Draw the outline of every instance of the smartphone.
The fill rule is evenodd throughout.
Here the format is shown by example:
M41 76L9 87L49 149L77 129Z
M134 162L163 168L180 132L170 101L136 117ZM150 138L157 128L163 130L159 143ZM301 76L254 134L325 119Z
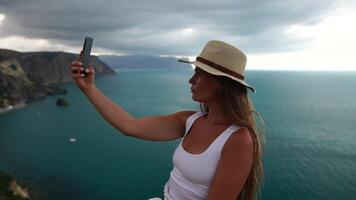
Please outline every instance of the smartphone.
M92 47L93 42L93 38L86 36L84 42L82 51L81 62L83 63L83 67L86 68L89 66L90 59L90 55ZM82 74L86 74L86 72L84 71L81 72Z

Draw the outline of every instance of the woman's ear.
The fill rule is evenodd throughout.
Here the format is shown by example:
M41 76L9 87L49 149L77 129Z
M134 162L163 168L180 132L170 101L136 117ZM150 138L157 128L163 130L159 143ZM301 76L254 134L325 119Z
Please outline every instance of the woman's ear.
M223 78L220 76L215 76L215 77L217 81L215 82L217 82L217 86L216 87L219 93L223 91L224 89Z

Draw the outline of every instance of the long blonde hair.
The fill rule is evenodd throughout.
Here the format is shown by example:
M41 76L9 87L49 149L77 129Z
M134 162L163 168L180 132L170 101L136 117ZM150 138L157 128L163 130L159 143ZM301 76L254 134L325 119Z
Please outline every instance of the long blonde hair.
M265 141L263 133L264 133L264 122L262 116L256 111L254 106L251 100L248 95L247 88L241 84L229 78L221 76L215 76L223 87L223 89L219 95L220 100L224 113L226 113L228 119L232 120L236 124L241 127L246 127L249 131L253 140L254 147L252 168L248 177L236 200L254 200L258 197L258 193L261 194L261 186L264 178L263 161L262 161L264 145ZM207 105L201 102L200 107L203 112L209 112L209 109Z

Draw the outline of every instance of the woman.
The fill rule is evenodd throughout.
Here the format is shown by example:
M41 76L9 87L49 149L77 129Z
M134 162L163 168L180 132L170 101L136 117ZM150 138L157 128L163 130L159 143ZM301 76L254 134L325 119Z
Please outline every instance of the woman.
M73 78L78 86L88 98L102 116L114 127L127 136L148 140L164 141L182 138L181 142L174 152L173 159L174 167L170 174L170 178L164 187L164 195L166 200L182 200L186 199L199 200L207 199L212 200L255 199L261 184L263 175L262 160L263 138L258 128L254 114L258 115L248 97L248 89L255 90L243 80L246 61L246 55L236 47L220 41L209 41L199 56L192 62L182 60L181 61L196 65L195 75L188 81L191 85L192 99L200 103L201 111L183 111L164 116L153 116L141 118L135 118L102 94L94 85L94 67L87 68L86 76L81 75L82 65L79 61L72 62L71 69Z

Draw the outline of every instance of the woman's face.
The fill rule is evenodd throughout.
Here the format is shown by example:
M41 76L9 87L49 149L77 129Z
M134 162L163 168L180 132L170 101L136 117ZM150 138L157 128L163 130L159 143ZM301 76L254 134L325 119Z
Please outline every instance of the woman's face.
M192 86L191 87L192 97L194 101L203 102L203 103L207 103L211 101L216 98L219 92L222 88L221 85L216 78L212 75L208 73L197 67L195 69L195 73L191 79L190 78L189 82Z

